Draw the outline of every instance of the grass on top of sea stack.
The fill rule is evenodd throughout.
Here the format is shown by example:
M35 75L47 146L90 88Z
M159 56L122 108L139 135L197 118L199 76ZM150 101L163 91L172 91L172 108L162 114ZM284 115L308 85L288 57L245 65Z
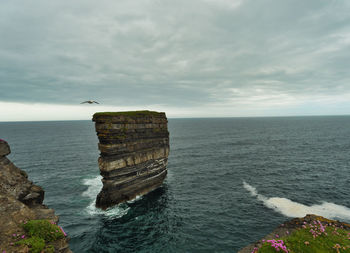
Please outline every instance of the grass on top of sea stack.
M94 119L95 117L108 116L112 117L123 116L137 117L150 116L160 116L164 114L164 112L160 112L144 110L140 110L142 111L133 111L115 112L98 112L93 115Z
M318 220L308 223L304 222L301 228L297 229L288 236L265 241L260 248L255 248L251 253L272 253L276 252L301 253L323 253L338 252L336 253L345 252L350 252L350 231L331 223L323 223Z

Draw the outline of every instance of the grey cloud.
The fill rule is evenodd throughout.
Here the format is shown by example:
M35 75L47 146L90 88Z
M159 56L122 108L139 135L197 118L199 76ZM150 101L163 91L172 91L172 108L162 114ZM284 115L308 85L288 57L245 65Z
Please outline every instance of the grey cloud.
M350 30L349 3L345 1L274 1L270 0L258 1L249 0L241 1L182 0L102 1L83 0L71 1L28 1L4 0L0 12L0 86L0 101L43 102L74 104L86 98L96 98L107 104L139 105L152 104L187 107L209 104L227 104L239 99L271 94L275 96L287 94L305 99L309 96L341 95L350 91L350 75L348 70L350 55Z

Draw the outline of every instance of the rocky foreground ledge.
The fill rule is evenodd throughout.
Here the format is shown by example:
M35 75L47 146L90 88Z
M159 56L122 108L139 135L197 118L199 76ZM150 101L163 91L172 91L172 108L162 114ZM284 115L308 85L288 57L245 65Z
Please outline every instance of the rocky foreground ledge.
M279 225L275 230L258 241L241 249L238 253L248 253L271 252L296 252L300 253L311 252L350 252L350 224L334 220L327 219L321 216L309 214L302 218L295 218ZM293 235L293 240L291 242L295 245L299 244L300 246L293 248L299 248L296 250L291 250L286 247L285 250L281 249L285 246L284 242L291 238ZM312 249L313 244L319 243L317 247L320 247L316 250ZM322 247L327 244L330 245L328 250ZM294 232L299 232L297 237ZM275 242L275 248L271 247ZM266 244L269 244L270 249L269 250ZM282 239L282 243L278 241Z
M93 117L99 141L99 149L101 152L99 160L100 173L103 177L103 187L96 200L96 206L105 209L109 207L132 199L139 195L145 194L155 189L161 185L167 174L167 165L169 150L169 134L167 126L167 119L164 112L144 111L132 111L128 112L107 112L95 113Z
M42 204L44 199L44 191L41 187L36 185L29 181L26 173L14 165L6 156L10 154L10 147L6 141L0 139L0 252L3 253L17 252L15 253L36 252L44 245L42 252L51 252L70 253L71 251L68 246L68 239L62 229L57 225L58 219L53 210ZM35 221L40 219L40 224ZM35 234L40 230L41 234Z

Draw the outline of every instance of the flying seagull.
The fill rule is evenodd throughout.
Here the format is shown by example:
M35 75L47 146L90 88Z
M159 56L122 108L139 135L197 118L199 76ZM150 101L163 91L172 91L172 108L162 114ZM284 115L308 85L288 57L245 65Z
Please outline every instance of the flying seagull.
M92 100L88 100L88 101L81 102L80 104L88 103L89 104L94 104L92 103L100 104L96 101Z

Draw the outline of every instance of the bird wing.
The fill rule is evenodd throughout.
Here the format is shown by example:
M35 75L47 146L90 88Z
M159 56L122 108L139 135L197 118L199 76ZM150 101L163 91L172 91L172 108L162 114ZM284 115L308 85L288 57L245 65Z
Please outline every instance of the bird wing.
M88 101L83 101L85 102L81 102L80 104L88 103Z
M97 101L94 101L94 103L99 104Z

